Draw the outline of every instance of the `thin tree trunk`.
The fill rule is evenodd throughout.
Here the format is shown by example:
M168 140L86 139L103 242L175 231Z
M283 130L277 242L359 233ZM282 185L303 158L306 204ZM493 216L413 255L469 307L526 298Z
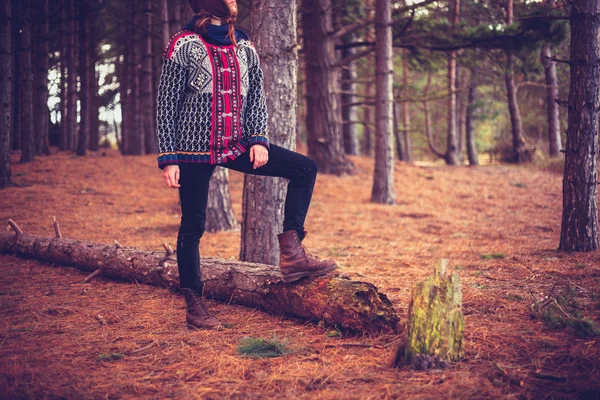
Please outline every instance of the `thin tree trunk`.
M36 8L35 17L36 24L35 28L36 34L35 47L36 51L35 92L35 121L34 121L36 141L35 150L36 154L49 154L49 111L47 103L48 101L48 79L49 57L49 25L48 21L49 15L49 7L48 0L39 0Z
M22 152L20 162L29 162L33 160L35 155L35 141L34 124L33 101L33 88L32 37L32 0L19 0L19 15L23 23L20 36L19 57L19 66L21 75L19 96L20 106L21 148Z
M447 82L448 90L447 143L447 147L445 157L446 164L451 165L457 165L459 161L458 157L457 120L457 103L456 84L457 74L456 51L451 51L448 55L448 65ZM455 27L458 23L460 12L460 0L454 0L453 3L451 21L453 27Z
M363 146L364 154L368 156L373 156L373 132L371 128L372 124L372 111L370 106L367 105L363 107L363 118L364 122L363 127ZM371 66L374 64L374 56L371 54L367 56L366 71L368 71L367 77L373 78ZM366 27L365 40L370 43L373 39L373 29L370 25ZM365 96L368 98L373 98L373 84L367 84L365 88ZM374 0L366 0L366 7L372 9L374 5Z
M401 114L400 105L397 101L393 101L393 119L394 133L396 148L397 155L399 160L404 161L406 160L405 149L405 142L402 128L401 124L402 120Z
M296 48L297 38L296 2L292 0L253 0L251 4L251 36L261 59L270 61L261 63L267 107L269 115L268 123L269 139L271 143L293 150L296 142L297 82L298 57ZM287 181L279 178L252 176L247 174L244 179L244 189L242 203L242 212L240 260L279 265L279 247L277 235L282 230L284 205L287 189ZM270 15L277 15L278 19L273 19Z
M517 90L513 73L513 52L510 50L506 50L506 64L505 79L507 91L508 105L510 116L512 131L512 140L514 160L515 162L520 163L525 162L525 144L522 131L522 123L518 103ZM513 24L513 0L507 0L507 14L506 21L507 25Z
M13 150L21 150L21 143L22 139L21 130L21 116L20 105L21 107L20 91L22 76L22 72L19 65L20 43L20 32L22 28L22 21L18 14L21 6L20 0L12 0L12 43L14 56L13 61L13 75L12 100L12 119L11 146Z
M580 0L571 4L570 24L571 30L571 44L570 51L571 67L567 140L565 152L565 170L563 182L563 208L561 234L559 249L566 251L591 251L599 248L598 227L597 185L598 181L597 170L600 97L600 0Z
M345 156L342 136L337 94L338 86L338 70L335 66L334 39L331 34L332 30L331 0L304 0L302 11L303 30L304 36L307 90L307 118L306 122L307 130L308 154L317 164L320 172L337 175L351 174L355 172L353 163Z
M92 151L98 151L100 142L99 121L99 108L98 85L98 78L96 72L96 43L94 39L94 36L93 28L89 33L87 44L88 67L87 71L88 75L88 97L89 105L88 109L89 131L89 140L88 149ZM90 27L95 26L96 19L97 19L95 14L88 15Z
M423 103L424 107L424 115L426 132L427 142L428 146L430 150L436 157L440 158L445 159L445 154L440 151L437 147L434 140L433 128L431 120L431 115L428 98L432 80L432 73L433 72L429 71L427 77L427 82L423 94L425 99Z
M541 56L541 61L544 67L545 75L545 79L547 87L547 99L546 97L547 107L548 135L549 145L549 153L550 157L558 157L562 148L560 128L559 105L555 102L558 97L558 86L556 66L556 62L551 60L552 56L551 45L547 43L542 47Z
M478 84L477 80L478 72L478 66L473 66L470 71L470 83L468 93L468 98L466 114L466 147L469 165L479 165L477 147L476 148L475 129L475 120L478 109L477 100L477 88Z
M157 149L154 114L154 92L152 72L153 53L152 48L152 29L153 23L152 4L152 0L146 0L145 21L144 25L147 29L142 41L145 47L143 52L141 86L141 110L143 122L143 129L145 149L145 154L153 154L157 153Z
M11 153L12 115L12 103L14 55L12 45L12 5L10 1L3 1L0 6L0 29L1 37L5 39L0 42L0 98L1 108L0 135L0 190L12 185L12 177L10 157Z
M169 42L171 36L169 28L169 11L168 0L160 0L161 26L162 43L162 47L166 47Z
M68 4L70 0L61 0L60 19L60 127L59 150L65 150L69 149L69 144L67 128L68 124L67 120L68 108L67 71L68 55Z
M181 8L178 0L171 0L170 5L169 3L170 8L173 12L168 15L171 17L170 22L170 36L174 35L181 30L182 26L181 20L182 22ZM169 41L167 40L165 47Z
M410 136L411 128L410 117L409 102L405 100L402 104L403 137L404 143L404 161L409 162L413 162L412 149L412 141ZM402 55L402 79L405 97L408 97L409 80L408 57L409 51L404 48Z
M376 203L395 204L394 173L393 121L393 74L391 16L391 0L375 0L376 58L376 107L375 114L376 136L375 168L373 182L371 201Z
M77 123L77 77L76 54L77 11L75 4L75 0L68 0L69 5L69 9L67 25L68 26L67 37L68 48L67 49L67 98L67 131L68 149L75 150L76 143Z
M81 0L78 4L78 20L79 44L78 48L79 52L79 62L80 92L80 119L79 130L77 138L76 154L80 156L86 155L88 145L89 123L89 116L88 112L89 102L89 90L88 85L89 85L87 69L87 50L86 46L87 42L87 26L86 22L87 12L86 2Z
M346 154L360 156L360 149L356 121L357 117L356 106L352 105L355 101L355 97L356 85L354 81L357 77L356 70L356 64L352 62L342 68L341 73L342 84L341 85L342 92L341 97L342 123L344 146L344 150ZM354 52L352 48L341 50L341 57L344 58L353 54ZM342 38L342 43L352 42L356 39L354 35L347 35Z
M227 169L220 167L216 167L210 179L209 190L206 213L207 216L205 230L209 232L240 230L240 225L236 218L232 208L231 199L229 188L229 175Z

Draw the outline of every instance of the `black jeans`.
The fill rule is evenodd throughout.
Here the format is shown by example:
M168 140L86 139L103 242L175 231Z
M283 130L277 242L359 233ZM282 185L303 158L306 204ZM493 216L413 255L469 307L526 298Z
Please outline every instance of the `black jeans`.
M181 163L180 168L179 190L182 213L181 223L177 240L177 257L181 288L192 289L201 294L203 286L200 267L199 242L205 230L206 210L210 178L217 165L194 163ZM249 158L249 151L219 166L249 174L279 177L289 179L284 210L283 231L296 230L302 240L304 233L304 223L312 195L317 173L317 165L313 160L305 156L276 145L270 144L268 164L254 170Z

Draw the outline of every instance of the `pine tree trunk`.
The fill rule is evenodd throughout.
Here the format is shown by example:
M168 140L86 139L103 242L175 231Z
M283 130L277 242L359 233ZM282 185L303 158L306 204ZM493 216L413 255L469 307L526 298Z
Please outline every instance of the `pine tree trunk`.
M342 117L342 125L344 144L344 150L346 154L360 156L360 147L358 139L358 135L356 122L357 118L356 106L352 105L355 101L355 96L356 86L355 81L357 77L356 70L356 65L354 61L341 69L341 77L342 81L341 86L342 93L340 97ZM342 38L341 43L343 44L356 41L355 35L347 35ZM352 48L348 48L341 51L341 58L345 58L355 53Z
M13 150L21 150L21 143L22 139L21 130L20 94L21 78L22 73L19 65L20 43L20 32L22 28L22 20L18 16L20 4L20 0L11 0L12 4L11 8L12 14L12 44L14 57L13 60L13 75L12 98L12 121L11 146Z
M404 136L401 124L402 120L401 111L401 106L398 102L394 100L393 105L393 117L394 135L395 139L396 149L398 160L404 161L406 160L405 149L405 143Z
M36 23L35 30L36 34L35 47L36 64L35 75L35 100L34 125L36 140L36 154L49 154L49 128L48 89L49 48L49 25L48 21L49 15L49 7L48 0L38 0L34 19Z
M168 0L160 0L161 26L162 43L162 47L166 47L168 45L171 35L169 27L169 9Z
M304 0L302 8L302 14L305 54L307 90L306 96L307 102L307 118L306 123L307 129L308 155L316 162L321 173L338 175L351 174L355 172L353 163L345 156L344 151L337 92L339 87L338 71L335 67L334 39L331 34L332 26L331 0Z
M170 23L170 36L174 35L181 30L182 26L182 17L181 13L180 0L170 0L169 6L171 11L174 11L170 15L171 18ZM168 43L168 40L165 44L165 47Z
M78 50L79 62L80 92L80 118L79 129L77 137L76 154L80 156L86 155L88 145L89 123L89 115L88 111L89 103L89 86L87 67L87 50L86 46L87 42L87 26L86 22L87 12L86 2L81 0L78 4L78 23L79 43Z
M383 204L395 204L394 177L393 117L393 74L391 16L391 0L375 0L376 58L376 102L375 115L376 137L375 166L371 198L372 202Z
M412 151L412 141L410 135L411 128L410 119L409 102L405 100L402 104L403 139L404 141L404 161L409 162L413 162ZM403 92L405 97L408 97L409 80L408 57L409 51L404 48L402 59L402 72Z
M34 124L33 101L33 85L32 40L32 0L19 0L19 16L22 20L22 27L20 36L19 57L19 65L21 78L19 95L20 107L21 147L22 152L20 162L29 162L33 160L35 155L35 139Z
M314 322L323 321L353 332L372 334L397 333L399 319L389 299L370 283L332 277L305 279L294 284L282 283L280 269L274 266L208 257L202 257L204 290L205 296L230 303L239 304L268 311L272 315L284 315ZM179 280L176 256L154 251L145 251L140 249L82 241L35 236L24 234L17 235L7 232L0 232L0 254L15 254L21 257L32 258L47 262L51 265L70 265L89 272L100 270L105 277L168 288L179 288Z
M141 92L141 116L143 120L143 130L145 149L145 154L153 154L157 153L157 148L155 128L154 109L154 92L152 72L153 55L152 42L152 29L153 23L152 0L146 0L145 5L145 20L143 25L147 30L141 41L144 45L144 49L142 63Z
M227 169L220 167L216 167L210 179L209 190L206 213L207 216L205 230L209 232L231 231L240 229L240 225L236 218L232 208L231 199L229 188L229 175Z
M431 115L429 103L428 98L432 81L432 72L428 71L427 80L424 90L424 100L423 104L424 108L424 114L426 134L428 147L435 156L439 158L445 159L445 154L442 153L437 147L434 139L433 126L431 119Z
M99 149L100 138L99 125L99 106L98 85L98 77L96 73L96 46L94 29L97 18L95 14L91 13L88 18L90 29L88 36L87 46L88 66L87 72L88 74L88 97L89 105L88 109L89 131L89 138L88 149L92 151L98 151Z
M60 128L59 149L63 151L69 149L69 144L67 128L68 124L67 120L68 108L67 72L68 55L68 5L70 0L61 0L60 17Z
M0 29L1 37L5 39L0 42L0 102L1 106L0 135L0 190L12 185L12 176L10 159L11 151L12 119L12 103L14 55L12 45L12 12L11 1L3 1L0 6Z
M466 144L467 156L469 161L469 165L479 165L475 134L475 120L478 109L477 100L477 86L478 66L473 66L470 71L470 83L468 93L468 98L466 110Z
M261 59L270 61L261 63L261 68L264 75L264 87L269 116L268 123L269 139L271 143L293 150L296 142L297 80L298 57L296 48L297 40L296 2L292 0L253 0L251 12L251 35ZM240 260L279 265L279 247L277 235L282 229L284 204L287 191L287 180L276 178L245 175L243 189ZM270 18L273 14L278 16L277 19Z
M600 0L581 0L571 4L570 24L571 30L571 45L570 49L571 69L567 139L565 153L565 170L563 182L563 208L561 234L559 249L566 251L591 251L599 248L598 227L597 185L598 181L597 170L600 93Z
M457 165L459 161L458 156L457 110L457 101L456 84L457 74L456 51L451 51L448 55L448 62L447 83L448 89L447 144L445 159L447 165ZM460 12L460 0L453 0L451 19L452 27L456 26L458 23Z
M544 67L545 75L545 80L547 87L547 99L546 97L547 107L548 135L549 145L549 153L550 157L558 157L562 148L560 128L559 106L556 102L558 95L558 86L556 66L556 62L551 60L552 56L551 46L548 42L542 47L541 56L541 60Z
M67 131L68 149L75 150L76 143L77 123L77 73L76 50L77 16L77 12L75 0L67 0L69 4L69 8L67 26L68 26L67 37L67 98Z
M520 112L518 104L517 89L514 79L513 70L513 54L511 50L506 50L506 64L505 79L507 91L508 105L510 115L512 136L513 153L514 161L518 163L522 163L526 161L525 156L525 144L522 131L522 124ZM513 0L507 0L507 14L506 21L507 25L513 24Z

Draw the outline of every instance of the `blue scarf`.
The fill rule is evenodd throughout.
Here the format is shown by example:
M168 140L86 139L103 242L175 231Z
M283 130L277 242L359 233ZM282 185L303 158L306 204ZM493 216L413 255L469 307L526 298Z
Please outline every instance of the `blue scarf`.
M224 45L231 45L232 43L228 35L229 25L230 24L218 25L209 24L205 27L207 28L207 32L201 35L208 43L221 46ZM235 28L235 33L236 41L244 40L250 40L246 32L240 29ZM198 17L195 16L184 26L184 30L195 31L195 25Z

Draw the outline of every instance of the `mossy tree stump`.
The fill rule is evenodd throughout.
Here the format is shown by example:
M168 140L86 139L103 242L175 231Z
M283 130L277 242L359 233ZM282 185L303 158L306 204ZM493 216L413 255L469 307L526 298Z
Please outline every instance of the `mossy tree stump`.
M457 361L462 357L463 351L462 343L464 328L464 318L462 312L462 296L459 277L454 271L451 275L447 272L448 260L444 259L436 263L433 276L415 286L408 313L406 342L398 350L396 358L396 365L401 364L409 365L414 369L444 368L452 361Z

